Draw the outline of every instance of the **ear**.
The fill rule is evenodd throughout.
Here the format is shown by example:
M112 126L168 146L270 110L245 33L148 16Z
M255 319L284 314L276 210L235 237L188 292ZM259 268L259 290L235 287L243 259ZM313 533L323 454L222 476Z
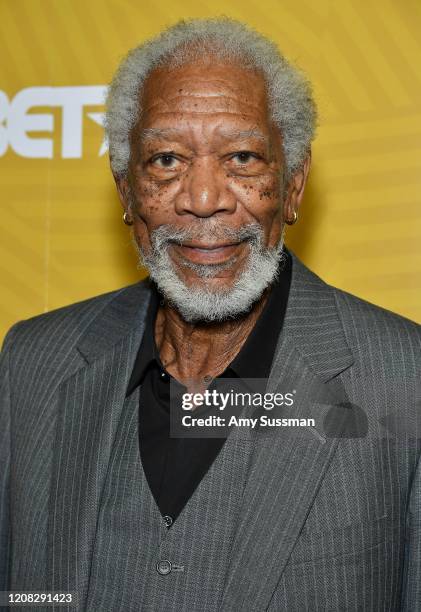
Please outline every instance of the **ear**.
M286 197L285 198L283 207L284 219L290 219L294 217L294 213L297 213L303 197L305 188L307 181L311 163L311 151L309 151L308 155L299 170L297 170L290 180Z
M123 208L125 212L129 212L130 208L130 199L129 195L130 193L130 189L128 181L126 177L120 177L113 175L116 185L119 198Z

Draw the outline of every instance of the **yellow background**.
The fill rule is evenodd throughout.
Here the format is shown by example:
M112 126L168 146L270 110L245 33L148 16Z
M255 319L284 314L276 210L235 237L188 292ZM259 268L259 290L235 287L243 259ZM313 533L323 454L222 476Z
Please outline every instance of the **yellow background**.
M179 18L213 16L223 13L244 20L275 40L287 56L298 63L313 81L320 112L320 126L314 147L311 177L298 224L289 229L288 242L304 262L327 281L364 298L416 320L421 320L420 184L421 86L421 3L417 0L242 0L226 1L147 0L1 0L0 39L1 73L0 89L11 98L25 87L101 85L108 83L119 61L127 50ZM15 321L134 282L140 275L127 229L122 223L120 210L106 156L97 155L102 141L102 127L87 118L88 111L102 111L101 107L84 108L83 159L63 159L60 154L61 109L45 109L54 115L54 156L52 160L23 158L10 150L0 159L1 185L1 271L0 336Z

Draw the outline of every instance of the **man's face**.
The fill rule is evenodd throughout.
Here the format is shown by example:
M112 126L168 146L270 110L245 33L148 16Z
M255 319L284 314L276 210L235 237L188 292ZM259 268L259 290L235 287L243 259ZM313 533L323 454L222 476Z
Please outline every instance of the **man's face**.
M169 247L169 254L179 276L189 287L202 283L227 288L231 286L249 255L248 240L237 240L223 235L216 229L222 227L237 230L249 224L257 224L262 227L265 247L274 247L280 239L282 230L283 157L281 135L269 119L264 79L260 75L231 64L217 64L208 62L185 66L175 69L160 69L153 72L145 85L141 102L143 113L131 133L131 160L128 176L122 190L129 188L134 200L132 210L135 238L143 252L148 253L151 247L151 232L166 223L180 229L198 230L197 236ZM194 266L188 264L220 265L219 273L209 278L199 278ZM213 231L203 234L200 230L204 219L212 220Z

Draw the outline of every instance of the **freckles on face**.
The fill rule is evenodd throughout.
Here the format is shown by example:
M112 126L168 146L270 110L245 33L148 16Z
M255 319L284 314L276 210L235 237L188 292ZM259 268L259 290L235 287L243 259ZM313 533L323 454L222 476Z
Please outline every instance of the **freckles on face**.
M155 217L158 221L160 217L166 217L173 206L172 202L177 183L180 183L179 179L170 184L162 185L146 180L139 174L131 186L132 200L132 207L134 210L134 217L147 225L153 224Z
M265 234L267 246L274 246L277 242L281 233L283 221L282 208L282 182L277 174L270 174L251 182L241 184L234 182L231 186L232 190L236 193L238 200L250 216L251 222L259 223L263 227ZM226 179L229 181L230 177Z

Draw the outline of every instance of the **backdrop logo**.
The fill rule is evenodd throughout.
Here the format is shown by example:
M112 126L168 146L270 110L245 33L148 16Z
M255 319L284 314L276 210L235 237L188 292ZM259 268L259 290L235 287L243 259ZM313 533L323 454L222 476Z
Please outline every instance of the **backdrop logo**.
M81 158L83 147L83 132L84 106L103 106L105 98L106 86L76 86L74 87L36 87L26 88L18 92L10 102L8 96L0 89L0 156L5 154L9 146L18 155L29 158L53 158L53 139L46 137L36 137L35 132L54 132L54 114L46 112L34 112L35 107L59 107L61 111L61 158ZM89 112L85 115L95 122L103 126L104 112ZM108 150L104 139L99 150L99 155L103 155Z

